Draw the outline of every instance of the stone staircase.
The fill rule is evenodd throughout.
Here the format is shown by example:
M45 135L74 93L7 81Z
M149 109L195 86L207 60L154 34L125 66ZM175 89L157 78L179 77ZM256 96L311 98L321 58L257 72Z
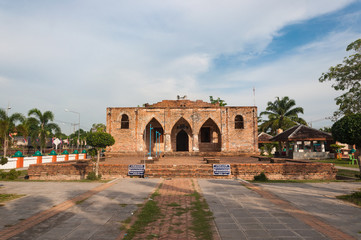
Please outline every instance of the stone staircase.
M192 177L199 178L208 178L212 176L213 174L213 168L212 164L203 164L201 165L147 165L144 178L145 177L154 178L158 178L162 177L164 178L185 177L194 178ZM230 178L227 175L226 178Z

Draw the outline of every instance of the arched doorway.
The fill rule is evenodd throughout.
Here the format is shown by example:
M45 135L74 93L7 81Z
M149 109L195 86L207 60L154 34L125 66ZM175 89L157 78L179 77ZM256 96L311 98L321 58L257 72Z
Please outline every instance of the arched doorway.
M146 126L143 133L143 141L144 139L145 148L148 153L151 152L160 151L164 152L164 131L162 126L158 120L154 118L151 119L151 120ZM150 149L151 146L151 151Z
M200 128L198 140L199 138L199 151L202 152L217 152L221 151L221 139L222 139L220 131L216 123L210 118L202 125L202 127Z
M188 135L184 130L182 130L177 134L176 139L176 151L189 151L188 140L189 142Z
M192 137L192 130L190 125L187 120L186 120L182 117L173 125L171 133L171 143L172 151L174 152L181 151L185 151L189 152L190 150L189 146L192 146L191 135Z

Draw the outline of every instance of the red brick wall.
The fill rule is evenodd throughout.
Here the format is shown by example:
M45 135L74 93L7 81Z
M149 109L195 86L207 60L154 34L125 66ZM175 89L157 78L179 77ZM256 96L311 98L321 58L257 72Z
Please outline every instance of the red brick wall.
M144 141L143 135L147 125L153 118L157 120L163 129L165 142L163 146L162 152L175 152L175 140L177 132L175 129L179 124L180 120L187 123L185 124L190 127L187 131L189 139L189 152L199 152L199 146L200 138L199 134L202 126L208 119L211 119L215 127L220 133L220 148L214 148L226 153L245 153L252 154L257 152L257 138L258 134L257 129L257 107L220 107L216 105L199 101L182 100L172 101L166 100L148 107L126 108L107 108L107 132L111 134L115 139L115 144L107 149L111 153L121 153L148 152L148 143ZM235 115L241 115L244 120L244 129L235 129ZM127 114L129 118L129 129L121 129L121 118L123 114Z
M275 163L271 164L231 164L231 176L220 177L218 176L213 176L213 172L212 165L208 164L198 165L169 165L147 164L145 177L186 177L209 178L231 178L235 177L247 180L253 180L254 176L264 172L268 178L272 180L307 179L315 179L330 180L335 179L337 171L333 164L323 163L294 163L278 164ZM29 167L28 172L30 179L51 180L58 180L83 179L92 169L91 165L78 167L74 164L37 164ZM128 165L122 164L101 164L99 170L104 179L110 179L116 177L127 177Z

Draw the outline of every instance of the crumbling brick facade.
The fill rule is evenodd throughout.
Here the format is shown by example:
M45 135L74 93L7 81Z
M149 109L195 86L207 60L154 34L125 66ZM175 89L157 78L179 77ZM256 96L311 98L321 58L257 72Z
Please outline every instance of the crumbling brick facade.
M111 134L115 140L115 144L107 149L109 153L127 154L132 153L148 153L150 148L152 153L157 151L162 153L179 152L187 152L193 155L206 152L218 152L228 154L251 154L257 152L257 107L222 107L217 104L213 104L201 101L202 100L193 101L181 99L182 100L167 100L151 105L147 104L143 107L131 107L107 108L107 132Z

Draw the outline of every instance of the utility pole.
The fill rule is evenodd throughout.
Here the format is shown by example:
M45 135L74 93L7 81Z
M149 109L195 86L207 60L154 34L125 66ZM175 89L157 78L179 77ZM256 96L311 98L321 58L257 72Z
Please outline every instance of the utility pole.
M7 130L9 129L5 129L4 138L4 148L3 146L4 150L4 158L6 158L6 155L8 142L7 136L8 138L7 134L8 136L8 132ZM6 109L6 118L10 118L8 116L8 110L12 109L11 108L9 105L9 102L8 105ZM8 128L7 125L6 127Z

